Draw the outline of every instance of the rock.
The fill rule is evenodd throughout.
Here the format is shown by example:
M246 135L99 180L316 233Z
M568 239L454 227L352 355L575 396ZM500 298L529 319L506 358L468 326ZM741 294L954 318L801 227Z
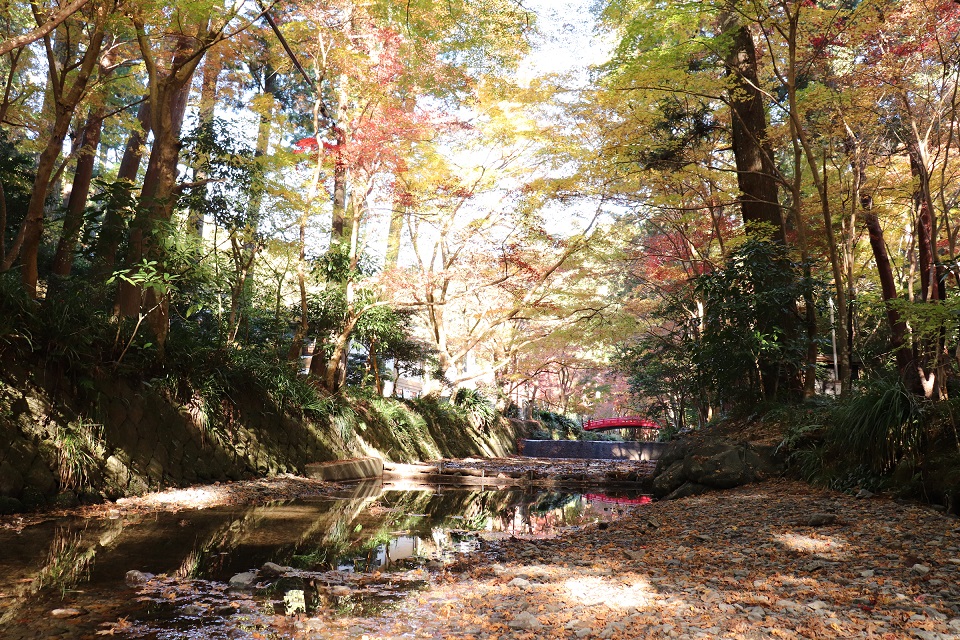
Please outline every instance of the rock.
M531 584L528 580L518 577L511 580L508 584L508 586L519 588L525 590L530 588Z
M513 629L534 631L542 628L542 624L537 617L527 611L521 613L508 623L508 626Z
M689 446L687 442L681 439L672 441L668 445L661 453L657 461L654 473L656 477L663 473L676 462L682 462L689 452Z
M665 500L674 500L703 494L708 492L712 489L705 485L688 481L663 498Z
M871 569L867 569L869 570L864 570L860 572L860 576L865 578L874 577L875 573L875 571Z
M81 610L74 608L59 608L51 611L51 616L58 618L71 618L80 616L83 612Z
M133 587L142 585L152 579L155 575L135 570L129 570L125 575L125 583L129 586Z
M661 473L655 476L653 483L653 491L655 496L661 498L671 493L685 483L684 464L681 460L675 462Z
M682 497L704 491L708 488L726 489L757 481L779 474L783 467L777 460L774 447L756 446L749 443L739 443L724 439L715 439L693 445L684 443L671 444L661 455L654 473L653 489L656 497ZM685 483L694 483L674 496L672 494L682 488Z
M272 562L267 562L259 569L259 575L266 578L274 578L282 576L290 570L287 568Z
M350 595L354 592L349 587L342 585L334 585L330 590L331 595L338 597L345 597Z
M921 576L926 575L931 571L930 567L919 563L912 565L911 570L912 572Z
M875 494L865 489L861 489L856 495L855 497L859 499L865 499L873 497Z
M685 465L684 469L686 477L696 483L722 489L732 488L750 482L752 477L744 458L744 448L740 446L725 446L718 442L718 446L707 448L695 452L684 461ZM712 449L719 449L715 454L709 455Z
M625 549L624 548L623 552L626 557L631 560L636 561L641 561L645 559L645 552L641 551L636 551Z
M78 496L72 491L65 491L58 494L52 499L51 504L54 508L63 509L70 509L78 507L80 503Z
M259 575L255 572L250 571L237 574L230 578L228 583L231 588L240 589L252 589L256 583Z
M835 514L825 513L815 513L810 515L806 521L806 525L809 526L815 527L831 525L837 523L837 517Z
M7 515L19 513L24 509L23 505L19 499L7 496L0 496L0 515Z
M820 560L813 560L803 565L802 570L807 571L813 572L824 568L832 566L832 563L826 561Z
M46 498L40 490L33 486L26 486L23 491L21 496L21 500L24 510L31 511L39 509L46 506L47 502Z

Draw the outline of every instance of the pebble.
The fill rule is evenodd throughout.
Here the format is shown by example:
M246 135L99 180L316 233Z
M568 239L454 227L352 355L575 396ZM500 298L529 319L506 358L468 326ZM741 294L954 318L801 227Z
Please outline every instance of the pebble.
M260 568L260 575L267 578L273 578L280 577L292 569L282 566L272 562L267 562Z
M910 568L913 572L919 575L927 575L932 569L928 566L919 563L914 565Z
M522 630L538 630L543 626L537 617L527 611L521 613L507 624L510 628Z
M83 613L81 610L74 608L58 608L51 611L51 616L58 618L71 618L79 616Z
M149 573L145 573L137 570L128 570L125 575L125 583L129 586L134 587L139 586L147 582L155 576Z
M244 590L253 588L257 581L258 573L250 571L237 574L230 578L228 583L231 588Z

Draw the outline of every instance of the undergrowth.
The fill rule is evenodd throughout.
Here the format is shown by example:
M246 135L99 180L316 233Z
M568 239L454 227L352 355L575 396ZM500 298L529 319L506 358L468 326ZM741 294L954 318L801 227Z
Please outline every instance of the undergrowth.
M890 491L900 495L953 505L955 495L960 494L960 440L956 427L960 411L960 401L952 400L934 403L910 393L896 377L866 379L849 397L811 404L805 411L795 411L780 449L793 473L814 484L844 491Z

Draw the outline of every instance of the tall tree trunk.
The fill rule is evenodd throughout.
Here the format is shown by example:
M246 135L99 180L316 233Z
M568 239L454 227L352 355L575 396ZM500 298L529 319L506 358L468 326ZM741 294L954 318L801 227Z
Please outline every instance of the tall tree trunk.
M334 186L331 228L331 248L347 239L345 224L347 214L348 186L349 174L346 154L348 141L348 135L344 125L348 120L347 105L348 101L347 92L347 79L342 75L338 80L337 91L336 122L332 129L335 141L334 158Z
M203 68L201 84L201 92L198 113L198 123L201 129L209 129L213 123L218 92L218 81L222 66L222 55L218 48L214 47L209 50L206 56ZM199 237L203 237L204 217L204 212L196 207L192 207L188 215L187 230L194 233ZM201 182L207 177L201 166L196 166L194 170L194 178L195 182ZM206 158L198 159L198 165L204 165Z
M51 271L58 276L69 277L73 264L74 254L83 224L83 218L92 182L97 151L100 141L103 124L106 114L106 106L98 105L91 110L84 127L72 186L66 210L61 236L58 243Z
M929 174L918 144L912 142L909 146L909 155L911 172L915 185L913 196L918 243L918 264L921 282L921 300L929 302L940 300L936 264L935 223L929 184Z
M151 128L154 138L139 200L139 209L130 226L125 264L126 268L135 268L144 258L157 258L153 250L156 244L149 236L156 232L158 223L169 220L172 214L180 146L180 135L189 89L189 82L181 86L166 85L158 97L158 106L151 108ZM142 288L121 280L119 301L121 314L130 317L137 317L142 310ZM143 303L143 308L151 309L156 306L151 293L151 300ZM161 323L166 319L157 319Z
M922 389L914 362L913 354L905 342L907 327L899 312L891 302L898 298L897 288L879 220L872 208L874 200L867 194L862 194L860 200L864 215L864 223L867 228L871 247L881 286L882 299L885 304L887 321L890 334L890 346L895 354L897 371L909 390L921 394Z
M393 206L388 233L385 257L385 269L395 268L397 265L401 240L403 224L409 197L407 192L400 188L399 179L398 183L395 187Z
M766 111L759 85L755 45L749 29L741 23L735 10L727 10L720 17L720 29L730 40L731 45L725 56L725 64L730 82L728 96L731 109L732 144L735 157L742 215L746 228L779 242L785 242L784 226L778 196L776 174L771 145L767 137Z
M790 186L791 194L791 214L793 218L802 262L804 276L808 281L812 280L812 262L810 257L806 223L803 219L801 209L803 169L803 152L795 131L795 125L791 120L790 127L793 150L794 179ZM817 358L819 351L817 341L818 330L816 309L812 291L808 288L804 293L804 314L807 344L803 382L803 398L812 398L816 391L816 376Z
M215 43L218 35L209 31L209 18L205 24L196 25L197 34L180 32L169 69L162 72L158 66L142 23L135 22L139 44L148 70L151 108L151 129L154 139L141 193L139 209L130 230L128 251L126 267L133 270L145 259L156 262L161 276L166 272L163 263L163 239L156 236L161 232L160 227L171 220L177 193L177 170L180 148L180 132L192 78L207 49ZM120 302L121 313L131 316L145 316L162 358L169 326L169 295L154 286L148 286L143 289L121 281Z
M20 257L22 268L21 278L25 289L31 297L36 297L39 276L38 269L38 256L43 233L44 207L51 178L76 107L84 93L90 78L96 66L105 34L102 21L96 24L76 75L68 88L49 41L49 37L45 37L49 69L54 86L55 104L55 119L46 136L46 144L39 160L31 197L25 217L12 250L7 256L0 270L8 270L16 258Z
M822 172L819 178L821 207L828 250L835 287L837 318L835 325L838 354L838 366L842 395L848 394L851 386L850 361L850 348L847 331L847 315L849 308L846 295L846 288L837 249L837 243L833 229L832 215L829 203L829 194L827 181L826 160L826 150L824 152Z
M345 225L348 191L347 183L348 177L348 169L341 144L345 144L343 135L338 129L337 136L337 149L335 153L334 180L334 188L331 227L331 248L345 240Z
M100 278L105 278L113 272L119 247L125 226L122 212L125 208L119 193L114 192L105 208L104 218L101 224L94 255L94 269ZM146 138L150 130L151 112L150 101L147 96L139 106L137 118L139 127L130 133L121 160L116 178L117 183L125 182L132 186L136 181L143 156Z
M239 257L238 266L242 267L243 272L242 277L233 290L231 302L231 319L228 325L228 341L233 342L246 315L242 310L252 293L255 262L260 246L259 230L264 189L263 184L258 184L253 187L247 209L247 241L235 255ZM272 101L265 111L260 112L255 158L261 158L268 153L274 115ZM263 68L263 89L262 96L274 101L279 89L276 71L267 63Z
M921 301L929 303L938 303L945 299L945 287L937 258L936 235L937 228L930 189L930 178L925 155L920 142L914 138L908 143L911 171L915 185L913 200L915 205L918 248L918 258L922 292ZM914 340L914 349L916 366L925 397L944 397L946 392L946 377L945 328L941 325L937 330Z

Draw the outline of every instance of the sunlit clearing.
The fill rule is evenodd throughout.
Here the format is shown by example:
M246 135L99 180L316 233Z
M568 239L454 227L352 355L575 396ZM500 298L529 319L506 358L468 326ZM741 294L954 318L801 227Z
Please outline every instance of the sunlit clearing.
M809 536L787 533L789 534L779 534L774 537L779 543L790 549L804 553L835 553L841 551L845 548L846 543L837 541L831 537L815 538Z
M582 605L593 605L604 604L613 608L640 608L648 603L650 590L648 582L642 580L629 584L617 583L598 577L579 577L566 580L564 585L571 599Z

